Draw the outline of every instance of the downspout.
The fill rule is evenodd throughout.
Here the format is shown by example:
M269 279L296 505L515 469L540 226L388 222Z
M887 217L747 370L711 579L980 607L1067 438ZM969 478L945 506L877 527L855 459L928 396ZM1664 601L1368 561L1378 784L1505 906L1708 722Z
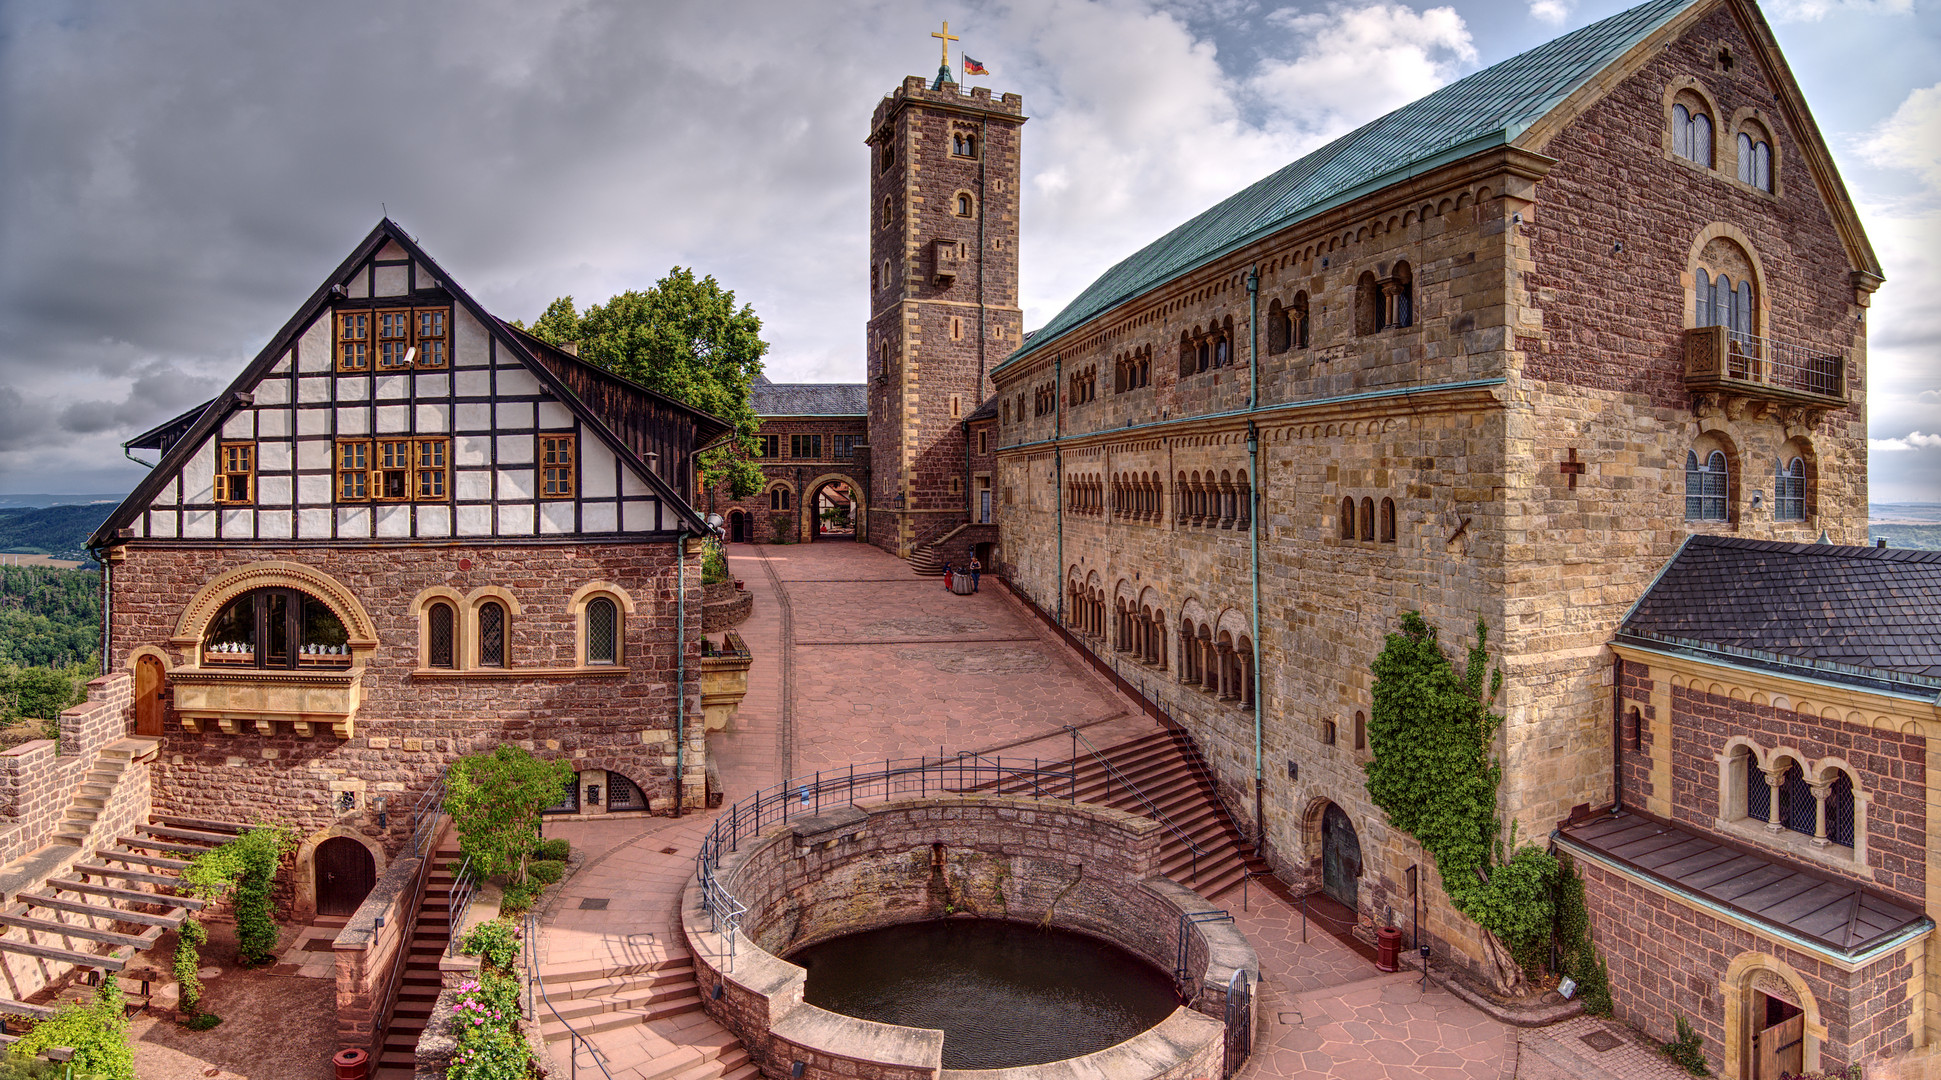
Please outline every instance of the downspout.
M1616 814L1623 811L1623 697L1622 676L1624 660L1614 655L1613 662L1612 698L1613 734L1613 797L1612 814Z
M1066 601L1066 570L1063 552L1063 490L1062 449L1058 443L1062 435L1062 357L1054 358L1054 432L1053 436L1057 556L1055 591L1058 597L1059 624L1062 628L1067 622Z
M112 613L111 564L100 548L90 545L85 548L101 569L100 593L101 597L102 621L100 638L101 654L99 674L106 675L110 672Z
M1251 670L1255 767L1255 843L1257 854L1265 855L1263 702L1261 694L1260 514L1262 479L1259 464L1258 426L1249 418L1247 444L1250 461L1249 513L1250 567L1252 602ZM1258 407L1259 345L1258 314L1258 268L1249 272L1247 281L1250 341L1250 386L1247 405L1250 413Z
M676 724L676 769L674 777L675 817L684 817L685 717L686 704L685 695L685 570L687 530L683 527L678 533L676 543L677 565L677 697Z

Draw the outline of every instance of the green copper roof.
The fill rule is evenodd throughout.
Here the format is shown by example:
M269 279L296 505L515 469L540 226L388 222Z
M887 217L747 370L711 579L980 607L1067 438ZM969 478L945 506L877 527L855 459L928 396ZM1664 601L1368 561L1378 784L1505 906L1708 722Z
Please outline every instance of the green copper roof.
M1631 48L1699 0L1651 0L1466 77L1339 138L1217 204L1111 268L1035 334L1005 365L1038 351L1068 331L1107 310L1258 239L1398 180L1511 141Z

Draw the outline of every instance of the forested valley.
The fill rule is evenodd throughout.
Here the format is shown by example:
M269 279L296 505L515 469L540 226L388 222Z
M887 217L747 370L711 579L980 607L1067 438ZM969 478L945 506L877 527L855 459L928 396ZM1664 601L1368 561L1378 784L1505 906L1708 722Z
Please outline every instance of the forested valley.
M52 737L52 723L62 709L85 699L85 683L98 672L101 611L98 571L90 570L0 566L0 729L0 746L15 744L25 738Z

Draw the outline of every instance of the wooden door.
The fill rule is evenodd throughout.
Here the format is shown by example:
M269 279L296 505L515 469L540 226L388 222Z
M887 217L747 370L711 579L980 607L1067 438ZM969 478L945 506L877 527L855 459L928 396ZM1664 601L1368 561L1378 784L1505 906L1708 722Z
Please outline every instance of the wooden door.
M730 540L737 543L746 542L748 538L746 534L746 516L737 510L729 515L730 531Z
M346 837L332 837L319 845L314 854L317 888L317 914L328 916L347 916L353 914L375 885L375 863L369 851L359 841Z
M163 732L163 709L162 694L164 683L164 672L160 660L150 654L138 658L135 675L136 736L161 736Z
M1754 1050L1753 1080L1778 1080L1783 1075L1795 1075L1804 1070L1804 1013L1761 993L1759 997L1766 1008L1761 1011L1768 1023L1757 1035ZM1774 1021L1772 1017L1784 1015L1784 1019Z
M1352 911L1358 910L1358 880L1362 867L1358 839L1348 815L1332 802L1325 809L1322 821L1323 843L1323 891Z

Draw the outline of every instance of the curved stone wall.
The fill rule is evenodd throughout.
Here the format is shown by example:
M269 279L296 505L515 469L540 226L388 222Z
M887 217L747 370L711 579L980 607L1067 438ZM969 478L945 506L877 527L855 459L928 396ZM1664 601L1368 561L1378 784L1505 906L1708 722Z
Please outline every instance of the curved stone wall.
M780 956L829 938L889 925L960 914L1049 924L1112 941L1168 972L1178 963L1182 914L1213 908L1195 892L1157 875L1160 825L1147 819L1094 805L993 797L935 797L847 807L775 826L724 859L717 876L748 910L733 941L714 931L697 878L683 898L683 925L709 1014L738 1036L768 1076L787 1076L799 1061L805 1078L934 1078L981 1074L941 1069L942 1032L862 1021L803 1002L804 971ZM1187 926L1187 1004L1146 1033L1097 1054L1006 1072L1008 1080L1094 1075L1099 1068L1131 1080L1169 1080L1220 1075L1226 987L1235 969L1258 981L1255 953L1230 923Z

